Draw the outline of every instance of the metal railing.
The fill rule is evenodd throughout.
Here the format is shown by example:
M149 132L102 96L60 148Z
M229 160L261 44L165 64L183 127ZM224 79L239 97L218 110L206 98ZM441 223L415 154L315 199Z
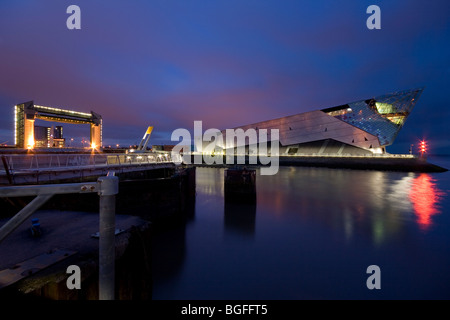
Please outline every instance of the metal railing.
M28 170L68 168L95 167L114 165L132 165L141 164L164 163L172 162L171 153L163 153L153 152L151 153L140 153L118 154L65 154L61 153L55 154L18 154L2 155L3 165L3 170L11 172Z
M371 154L361 155L344 153L340 154L331 153L333 154L321 153L306 153L302 154L298 153L293 154L285 153L284 154L280 154L280 156L285 157L320 157L351 158L417 158L417 156L416 155L406 154L374 154L376 153Z
M247 153L241 154L235 153L231 153L231 156L235 156L255 157L263 155L263 156L282 157L323 157L346 158L412 158L419 158L419 155L405 154L388 154L390 153L378 154L374 153L370 154L361 155L346 153L339 154L335 153L296 153L290 154L286 152L281 152L277 154L257 154ZM188 152L183 154L187 156L204 155L211 155L210 153L192 152ZM227 156L226 151L221 153L217 153L216 155L220 155Z
M35 185L7 187L0 187L0 197L13 197L36 196L33 200L15 215L6 222L0 229L0 243L26 220L47 201L55 194L86 193L98 192L100 204L99 217L99 300L114 300L114 294L115 254L115 197L118 192L119 179L112 173L107 173L109 175L98 178L97 182L62 184Z

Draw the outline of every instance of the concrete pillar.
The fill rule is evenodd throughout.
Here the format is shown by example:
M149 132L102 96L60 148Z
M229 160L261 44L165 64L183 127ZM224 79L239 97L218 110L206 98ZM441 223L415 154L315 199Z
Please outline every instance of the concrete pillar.
M252 169L240 168L230 168L224 171L225 197L225 201L250 203L256 203L256 170Z
M118 177L115 176L108 173L108 176L99 178L98 182L100 186L99 196L100 194L99 231L100 236L99 243L99 300L114 300L115 286L115 199L116 195L118 192Z
M91 146L92 148L95 144L95 148L101 148L102 146L102 124L98 124L98 125L95 124L91 124L90 127L90 140Z
M35 120L33 119L25 119L24 124L24 147L29 149L34 148L35 144L34 131L34 126Z

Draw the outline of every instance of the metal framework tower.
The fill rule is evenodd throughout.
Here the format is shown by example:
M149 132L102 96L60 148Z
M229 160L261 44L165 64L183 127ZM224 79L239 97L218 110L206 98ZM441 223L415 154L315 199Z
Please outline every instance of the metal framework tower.
M87 113L69 110L57 108L35 105L33 101L23 103L19 104L14 107L15 138L15 146L19 148L33 148L35 144L34 131L34 125L35 119L40 119L48 121L77 124L90 124L90 142L92 147L101 148L102 146L102 117L95 112Z

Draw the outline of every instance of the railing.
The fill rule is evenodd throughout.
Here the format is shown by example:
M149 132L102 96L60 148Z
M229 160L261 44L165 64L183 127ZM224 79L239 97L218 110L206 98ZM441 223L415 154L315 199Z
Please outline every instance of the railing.
M140 153L118 154L32 154L22 155L16 154L6 155L2 155L3 164L6 165L9 172L27 170L66 168L95 167L113 165L132 165L141 164L164 163L172 162L171 153L155 153Z
M96 182L65 184L37 185L8 187L0 187L0 197L8 197L37 196L33 200L3 225L0 229L0 243L27 219L48 200L55 194L84 193L97 192L100 197L99 228L99 300L114 300L115 248L115 196L118 192L118 178L112 173L108 173L107 177L100 177Z
M376 154L358 155L345 153L339 154L333 153L327 154L329 153L297 153L293 154L285 153L280 153L277 155L273 155L269 154L263 154L263 156L267 156L292 157L332 157L341 158L345 157L352 158L419 158L419 156L410 154L391 154L387 153L381 154ZM206 153L194 152L185 153L185 155L191 156L198 155L206 155ZM233 154L232 152L231 156L259 156L259 154ZM221 153L216 154L221 155L227 156L226 152Z
M279 155L281 156L287 157L285 156L294 157L333 157L340 158L344 157L349 158L419 158L415 155L407 154L369 154L365 155L343 154L333 154L319 153L301 154L295 153L297 154L290 154L287 153Z

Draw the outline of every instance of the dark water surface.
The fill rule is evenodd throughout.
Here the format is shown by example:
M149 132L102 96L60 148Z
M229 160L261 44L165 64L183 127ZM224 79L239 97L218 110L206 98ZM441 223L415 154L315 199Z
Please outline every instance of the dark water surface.
M273 176L257 176L257 205L224 205L224 169L197 168L195 216L185 224L155 236L153 244L154 299L272 299L450 299L450 173L417 174L410 173L295 167L281 167L279 173ZM381 290L369 290L365 283L370 275L366 273L368 265L379 265L381 272ZM439 159L434 163L450 168L450 161Z

